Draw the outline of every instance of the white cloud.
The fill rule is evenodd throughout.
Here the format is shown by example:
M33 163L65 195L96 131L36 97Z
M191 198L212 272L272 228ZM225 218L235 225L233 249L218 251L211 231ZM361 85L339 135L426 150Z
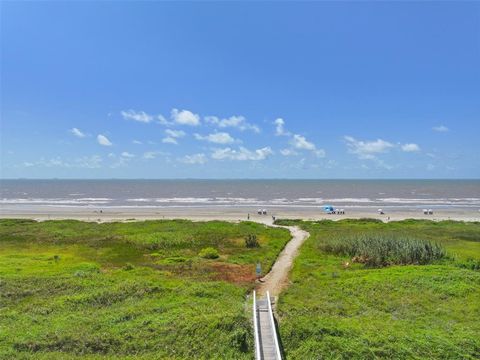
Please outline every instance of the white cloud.
M173 144L177 145L178 143L176 139L177 138L170 137L166 137L162 139L162 142L165 143L169 144Z
M226 159L231 160L241 160L239 161L252 160L256 161L265 159L274 153L270 147L266 147L252 151L245 148L241 147L237 150L228 147L223 149L217 149L213 152L211 156L213 159L222 160Z
M229 133L225 132L216 132L218 133L213 133L206 136L202 136L198 134L194 134L195 138L198 140L204 140L212 143L221 144L227 144L235 142L235 140Z
M121 114L125 120L131 120L144 123L150 123L154 118L153 116L148 114L143 111L136 111L131 109L126 111L121 111Z
M216 116L207 116L204 118L207 123L211 124L220 128L225 128L230 127L239 129L240 131L251 130L256 133L260 133L260 128L256 125L249 123L244 116L232 116L228 118L220 118Z
M275 135L280 136L286 136L291 134L285 130L284 127L285 123L283 119L281 118L277 118L274 122L274 123L276 126L276 128Z
M167 120L163 115L159 114L157 117L159 125L160 124L166 126L170 126L174 124L174 123Z
M280 153L284 156L295 156L299 154L299 153L292 149L289 149L288 148L280 150Z
M401 147L402 151L407 152L416 152L420 151L420 147L417 144L413 143L402 144Z
M309 150L315 150L315 148L316 148L314 144L308 141L307 141L305 137L297 134L294 134L291 140L290 141L291 145L298 149Z
M325 150L321 149L317 149L316 145L313 143L309 141L303 136L298 134L294 134L290 140L290 144L296 149L305 150L311 151L316 156L322 158L326 156L326 154Z
M105 136L101 134L100 133L97 137L97 141L100 145L105 146L112 146L112 144L110 140Z
M372 141L363 141L357 140L350 136L345 136L344 139L345 140L350 153L355 154L361 159L374 159L376 154L387 152L391 148L395 146L389 142L379 139Z
M174 122L181 125L185 125L196 126L200 125L200 116L191 112L192 111L184 110L179 110L174 108L171 112L171 116Z
M185 136L187 134L184 131L180 130L174 130L168 129L164 131L169 137L176 138L180 138Z
M69 130L73 135L79 138L83 138L87 136L81 131L77 128L73 128Z
M144 144L140 141L138 140L137 140L133 140L132 143L138 145Z
M155 159L158 155L162 155L166 156L170 154L165 152L159 151L147 151L149 152L145 152L142 157L147 160Z
M198 154L188 155L184 156L180 161L187 164L203 164L207 162L208 161L206 155L203 153L196 153Z
M136 156L128 152L125 151L121 153L121 156L127 158L132 158Z
M185 136L186 134L185 132L181 130L177 130L167 129L165 132L167 136L164 138L162 140L163 143L172 144L178 144L177 138L178 139Z
M449 128L443 125L438 125L440 126L436 126L432 128L434 131L441 132L448 132L449 130Z

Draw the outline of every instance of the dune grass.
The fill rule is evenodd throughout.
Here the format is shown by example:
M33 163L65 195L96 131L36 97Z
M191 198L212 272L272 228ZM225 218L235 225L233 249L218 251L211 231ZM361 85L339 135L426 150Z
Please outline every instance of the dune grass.
M321 246L322 250L328 253L340 255L349 256L352 262L362 263L369 267L382 267L392 265L406 265L410 264L423 265L446 258L446 252L442 246L434 242L402 236L398 236L390 234L360 234L355 236L327 238Z
M480 261L480 223L416 221L412 220L384 223L362 219L354 220L307 222L281 220L281 224L298 225L311 233L311 237L306 241L294 263L291 279L293 283L279 299L278 308L280 332L287 359L480 359L480 321L480 272L467 264L475 264ZM361 262L351 262L358 250L352 251L360 243L362 248L361 253L371 256L385 246L384 239L395 239L392 246L395 250L402 239L414 239L413 248L436 244L446 256L434 257L424 265L396 265L398 255L393 256L394 261L381 262L381 267L373 267ZM338 245L344 239L347 244Z
M248 222L237 224L222 222L154 221L124 223L89 223L77 221L56 221L36 222L28 220L0 220L0 359L179 359L192 358L205 359L218 358L251 359L253 353L250 320L245 310L245 296L252 287L256 261L260 261L267 272L278 254L290 237L289 231ZM219 259L206 259L198 255L202 248L214 248L219 254ZM244 238L255 233L261 246L257 248L246 248Z

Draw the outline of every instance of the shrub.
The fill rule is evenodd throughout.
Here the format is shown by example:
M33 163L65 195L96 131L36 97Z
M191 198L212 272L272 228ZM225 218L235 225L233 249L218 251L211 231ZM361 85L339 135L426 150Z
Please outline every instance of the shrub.
M255 234L250 234L245 237L245 244L247 248L255 248L260 247L257 237Z
M353 262L362 263L369 267L382 267L392 265L423 264L427 264L446 257L446 252L440 245L429 241L397 236L386 234L362 234L345 238L334 238L329 240L320 247L326 252L341 255L346 255L351 257Z
M123 270L129 271L134 269L134 265L130 263L126 263L123 267Z
M205 248L204 248L199 252L199 256L206 259L215 259L219 257L219 253L218 252L215 248L209 247Z

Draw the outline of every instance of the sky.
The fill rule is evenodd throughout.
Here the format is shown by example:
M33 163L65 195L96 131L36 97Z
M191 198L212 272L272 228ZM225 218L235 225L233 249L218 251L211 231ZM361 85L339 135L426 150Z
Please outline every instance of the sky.
M480 2L61 2L25 2L1 1L1 178L480 178Z

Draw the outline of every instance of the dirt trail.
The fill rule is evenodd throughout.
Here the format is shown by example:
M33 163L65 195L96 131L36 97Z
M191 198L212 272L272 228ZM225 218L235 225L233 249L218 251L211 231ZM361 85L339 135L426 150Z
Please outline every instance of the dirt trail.
M283 289L288 286L288 276L293 264L293 261L297 254L299 248L309 236L309 233L295 226L281 226L268 224L271 226L286 228L290 231L292 238L279 255L269 273L261 279L259 284L256 288L257 294L262 295L269 291L271 296L278 296Z

